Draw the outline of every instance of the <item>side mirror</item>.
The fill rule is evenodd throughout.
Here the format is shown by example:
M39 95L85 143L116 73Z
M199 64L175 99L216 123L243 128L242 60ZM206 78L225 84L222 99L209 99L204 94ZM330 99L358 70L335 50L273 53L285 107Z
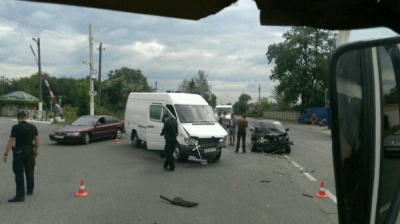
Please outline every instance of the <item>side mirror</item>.
M288 132L289 130L289 128L286 128L285 131Z
M250 128L250 131L254 131L254 128Z
M333 52L330 59L329 78L330 103L332 116L332 141L337 199L339 219L339 223L394 223L399 220L400 200L400 155L393 157L387 149L393 149L399 146L389 145L396 141L390 131L399 125L400 109L400 37L391 38L353 43L340 47Z

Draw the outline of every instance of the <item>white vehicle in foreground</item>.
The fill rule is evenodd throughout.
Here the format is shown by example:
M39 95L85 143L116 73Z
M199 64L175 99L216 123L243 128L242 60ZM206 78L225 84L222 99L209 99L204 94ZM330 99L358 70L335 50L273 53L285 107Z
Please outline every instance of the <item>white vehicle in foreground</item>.
M221 150L225 145L227 133L217 122L209 105L200 95L181 93L130 93L127 101L125 115L125 127L127 135L131 138L133 146L138 147L144 142L148 150L163 150L165 145L164 137L159 135L164 125L162 120L164 114L168 113L177 119L179 133L174 153L175 160L180 161L184 161L190 156L194 156L203 160L218 161L221 155Z

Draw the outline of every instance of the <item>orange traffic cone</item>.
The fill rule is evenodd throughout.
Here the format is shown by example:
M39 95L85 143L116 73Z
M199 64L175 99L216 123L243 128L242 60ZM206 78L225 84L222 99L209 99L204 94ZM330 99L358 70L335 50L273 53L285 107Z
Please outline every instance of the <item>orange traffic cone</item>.
M117 136L114 142L115 144L119 144L120 143L118 138Z
M320 186L320 190L319 191L316 195L316 197L326 199L328 198L328 196L325 192L324 186L324 182L321 182Z
M80 197L84 197L89 195L89 194L85 189L84 180L82 179L80 183L80 187L78 193L75 194L75 196Z

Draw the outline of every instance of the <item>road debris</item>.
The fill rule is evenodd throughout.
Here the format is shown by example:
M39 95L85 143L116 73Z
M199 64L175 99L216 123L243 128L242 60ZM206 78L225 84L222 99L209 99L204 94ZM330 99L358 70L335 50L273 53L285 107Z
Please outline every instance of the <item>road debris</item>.
M187 201L179 197L176 197L172 200L165 197L161 195L160 194L160 198L161 198L171 203L171 204L185 207L193 207L198 205L200 203L194 202Z
M313 198L313 196L308 194L302 193L302 195L308 197Z
M270 183L272 181L268 180L262 180L259 182L266 183Z

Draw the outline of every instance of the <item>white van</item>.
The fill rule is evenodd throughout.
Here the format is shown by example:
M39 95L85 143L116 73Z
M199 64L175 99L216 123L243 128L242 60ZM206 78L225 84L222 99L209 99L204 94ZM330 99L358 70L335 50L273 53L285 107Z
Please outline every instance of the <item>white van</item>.
M178 126L178 133L177 142L174 153L175 160L180 161L184 161L190 156L215 161L219 160L222 147L225 147L227 132L219 125L214 116L211 108L208 104L200 95L181 93L135 93L131 92L127 101L125 115L125 128L127 136L131 137L133 146L138 147L144 142L148 150L163 150L165 145L164 137L159 135L164 125L162 119L164 114L168 113L177 119Z
M226 111L227 113L225 119L230 119L232 112L233 114L233 109L232 105L217 105L215 108L215 116L217 116L219 112L223 115L223 112Z

